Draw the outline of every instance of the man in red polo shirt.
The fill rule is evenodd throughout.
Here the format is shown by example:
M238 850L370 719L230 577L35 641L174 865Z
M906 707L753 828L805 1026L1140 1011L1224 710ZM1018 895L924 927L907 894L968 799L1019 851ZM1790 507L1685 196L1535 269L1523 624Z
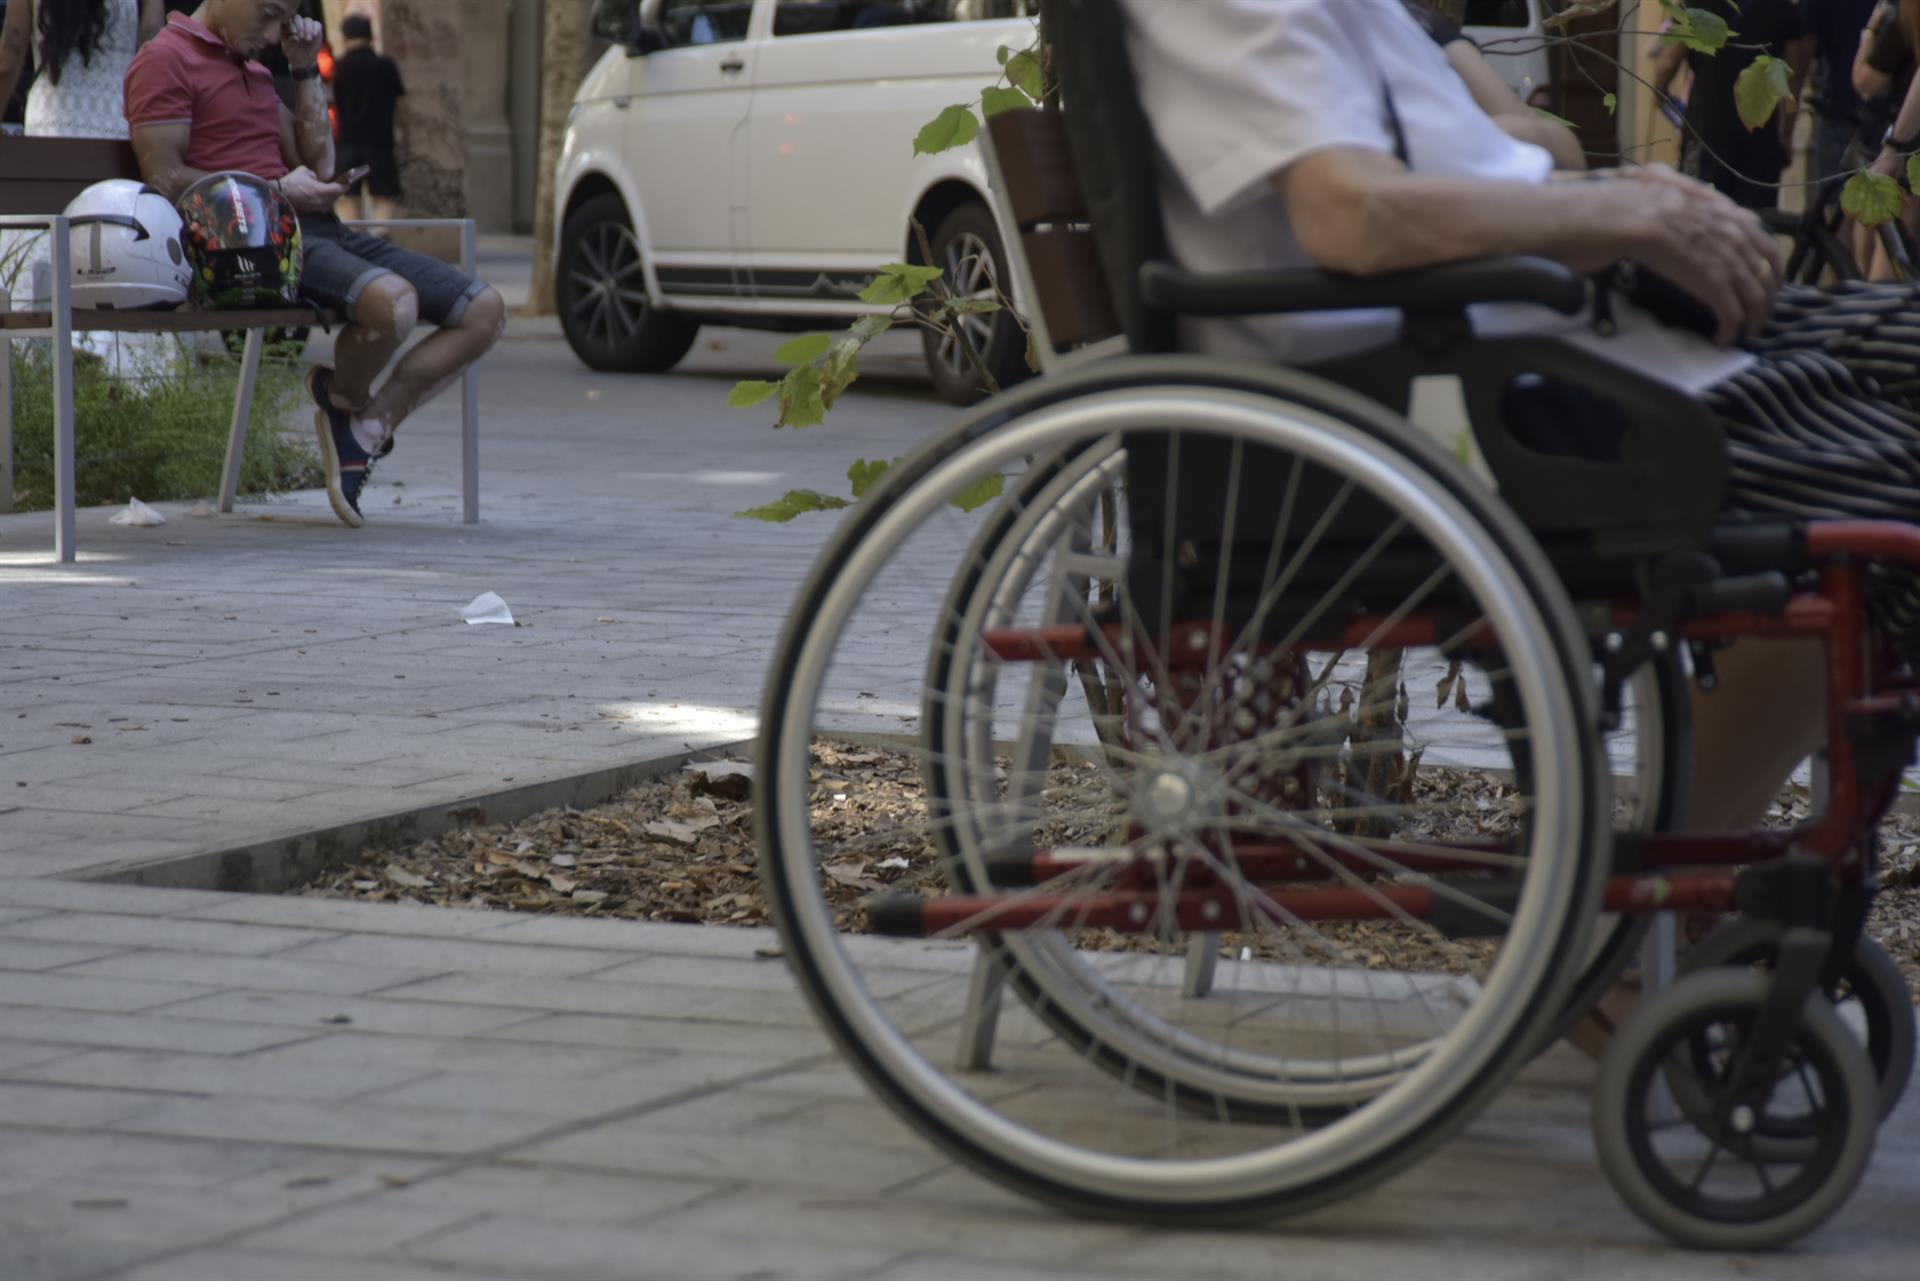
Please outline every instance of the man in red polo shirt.
M304 250L300 294L349 317L336 342L336 367L312 369L307 383L317 405L316 424L333 509L349 527L362 525L359 499L374 460L390 451L394 429L420 404L441 392L496 343L504 330L506 310L499 293L446 264L344 227L331 211L345 188L334 180L334 147L316 61L324 37L320 23L297 15L297 0L205 0L191 17L179 13L136 55L125 77L125 111L146 182L174 200L206 173L241 170L275 182L300 215ZM253 59L276 44L285 52L297 90L295 110L281 105L269 71ZM375 392L373 382L422 318L440 330L414 347Z

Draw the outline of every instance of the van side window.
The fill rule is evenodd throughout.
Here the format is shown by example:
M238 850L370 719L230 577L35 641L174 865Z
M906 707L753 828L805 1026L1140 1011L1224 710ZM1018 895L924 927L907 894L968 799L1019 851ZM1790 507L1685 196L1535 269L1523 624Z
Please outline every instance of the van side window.
M909 25L1031 17L1037 10L1037 0L781 0L774 21L774 36L792 36Z
M752 0L668 0L661 17L661 25L670 47L702 45L744 40L747 35L753 8Z

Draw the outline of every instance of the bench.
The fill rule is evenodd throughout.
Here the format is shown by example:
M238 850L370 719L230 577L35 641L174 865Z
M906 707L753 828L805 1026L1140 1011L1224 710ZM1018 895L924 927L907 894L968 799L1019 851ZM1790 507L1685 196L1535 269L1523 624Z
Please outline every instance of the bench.
M48 231L52 297L49 310L13 311L10 297L0 298L0 512L11 511L14 486L12 346L16 339L46 339L52 341L55 439L55 556L62 563L76 559L73 334L78 331L136 333L247 331L219 498L219 511L232 511L267 330L341 323L342 317L310 308L220 311L183 308L173 311L74 310L71 299L69 238L63 211L83 189L101 180L142 177L131 145L121 140L10 137L0 140L0 231ZM470 367L461 380L463 521L470 525L479 522L477 369ZM476 235L472 219L419 219L349 225L458 231L461 269L472 275L475 269Z

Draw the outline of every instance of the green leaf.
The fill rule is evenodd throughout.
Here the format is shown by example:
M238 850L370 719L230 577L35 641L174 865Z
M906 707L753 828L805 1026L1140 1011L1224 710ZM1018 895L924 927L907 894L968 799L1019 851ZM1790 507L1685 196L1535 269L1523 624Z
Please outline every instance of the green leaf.
M1731 31L1725 20L1715 13L1694 7L1681 8L1676 5L1663 6L1671 18L1672 26L1661 38L1665 45L1681 44L1692 51L1710 55L1716 54L1736 32Z
M811 364L827 353L834 339L827 333L809 333L786 342L777 349L774 355L775 360L790 367Z
M735 384L728 397L728 406L734 408L746 408L761 404L779 392L780 384L770 381L744 380Z
M1044 74L1041 62L1032 52L1022 52L1011 56L1004 65L1005 73L1010 83L1022 91L1031 99L1037 102L1045 97Z
M886 264L859 296L862 301L876 305L900 305L919 295L943 274L941 268L900 264Z
M804 513L842 509L851 505L847 500L813 491L796 489L789 491L778 500L735 513L736 517L748 518L773 523L785 523Z
M824 421L826 406L823 396L821 371L810 364L792 369L781 382L781 411L777 426L800 428L816 426Z
M826 409L831 409L838 398L858 377L858 358L865 341L849 334L836 341L825 362L822 380L822 399Z
M996 54L998 65L1004 67L1015 52L1008 46L1002 45L997 48Z
M1750 131L1755 131L1768 122L1782 103L1792 99L1789 66L1784 60L1761 54L1738 76L1734 88L1735 105L1741 120Z
M1578 126L1572 121L1540 107L1531 107L1531 111L1538 116L1562 125L1571 130L1577 130Z
M943 313L953 315L978 315L991 314L1002 310L1002 306L997 300L987 299L959 299L944 305L941 309Z
M1603 95L1603 105L1605 109L1610 115L1614 115L1617 111L1618 99L1616 94L1610 92Z
M890 315L868 315L857 318L850 327L850 332L863 341L870 341L893 327L894 321Z
M982 107L984 115L990 119L1005 111L1025 109L1032 106L1033 102L1024 92L1017 88L989 87L982 92Z
M1841 201L1843 211L1867 227L1877 226L1898 216L1903 202L1903 195L1899 186L1891 177L1869 171L1861 171L1854 174L1843 187Z
M848 469L846 474L851 486L852 495L856 499L864 498L873 485L893 466L891 461L858 459Z
M952 498L951 505L965 512L970 512L999 498L1004 490L1004 477L996 472L987 475Z
M1908 190L1920 190L1920 152L1907 157L1906 173Z
M936 154L968 144L978 136L980 124L970 104L955 104L944 109L918 133L913 144L913 155Z

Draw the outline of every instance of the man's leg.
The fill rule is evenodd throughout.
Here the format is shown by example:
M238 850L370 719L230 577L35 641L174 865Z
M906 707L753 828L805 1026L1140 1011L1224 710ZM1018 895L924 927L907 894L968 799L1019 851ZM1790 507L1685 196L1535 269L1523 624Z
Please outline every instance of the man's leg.
M351 323L342 328L336 339L331 398L336 407L366 417L362 412L372 397L371 385L416 327L419 316L419 298L413 287L396 275L384 274L365 285L354 307Z
M1826 668L1823 646L1817 641L1748 641L1715 653L1716 688L1712 693L1694 692L1693 773L1686 827L1695 832L1733 831L1758 825L1794 768L1822 746L1825 734Z
M407 353L366 407L358 411L359 418L380 424L388 435L418 407L450 386L466 368L481 358L498 342L505 330L508 309L496 290L486 287L469 298L462 312L451 324L438 330Z

